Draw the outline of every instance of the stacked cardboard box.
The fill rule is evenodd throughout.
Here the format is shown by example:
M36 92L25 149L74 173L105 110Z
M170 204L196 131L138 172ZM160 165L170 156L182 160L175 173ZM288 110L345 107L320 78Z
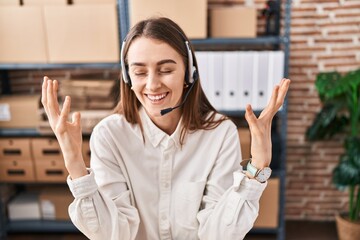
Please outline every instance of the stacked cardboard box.
M40 95L12 95L8 96L0 96L0 128L36 128L39 122L40 118L39 111L40 99Z
M142 0L133 0L129 1L130 23L131 26L135 25L138 21L151 17L168 17L175 21L184 31L189 38L207 38L207 0L180 0L182 1L174 0L154 0L150 1Z
M30 182L35 180L35 176L34 165L31 153L31 144L29 138L7 138L5 139L0 139L0 181L15 182L21 181L22 182Z
M257 11L255 7L231 6L223 6L219 7L214 7L210 8L210 37L219 38L255 38L257 34Z
M241 149L242 157L242 159L249 159L251 156L251 136L249 128L242 127L244 128L238 128L238 131Z
M68 174L65 166L62 153L59 144L55 138L35 138L31 139L33 154L35 165L36 173L36 177L37 181L42 182L65 182L66 178Z
M114 99L111 99L111 92L115 85L115 81L111 80L101 79L93 79L89 80L85 79L72 79L70 80L62 80L59 93L63 98L66 96L71 96L72 101L71 104L72 110L81 110L112 109L115 105Z
M76 1L71 5L67 5L67 0L23 0L24 5L20 6L20 1L14 1L10 4L0 4L0 63L76 63L99 62L119 62L119 43L116 5L115 1L92 1L80 0Z
M268 185L264 191L260 199L259 205L260 207L259 211L259 215L254 224L254 227L259 228L274 228L278 227L279 217L279 207L280 201L279 203L280 189L280 178L270 178L268 181Z
M42 219L49 220L58 220L62 221L66 220L70 220L68 212L68 207L74 199L69 190L66 186L52 186L51 188L49 187L42 189L39 195L39 201L41 212Z

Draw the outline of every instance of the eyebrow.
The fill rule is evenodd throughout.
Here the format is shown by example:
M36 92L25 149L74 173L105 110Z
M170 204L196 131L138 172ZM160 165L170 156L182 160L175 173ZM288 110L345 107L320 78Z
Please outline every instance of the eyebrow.
M174 60L170 59L166 59L162 60L158 62L157 61L157 65L160 65L168 63L177 64ZM135 63L131 63L130 66L146 66L146 64L145 63L137 62L133 62Z

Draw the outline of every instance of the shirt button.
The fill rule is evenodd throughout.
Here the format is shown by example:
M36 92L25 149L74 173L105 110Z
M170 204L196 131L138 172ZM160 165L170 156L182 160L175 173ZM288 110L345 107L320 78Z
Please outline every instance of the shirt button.
M169 183L164 183L164 187L167 188L169 187Z
M163 221L167 220L167 216L164 214L164 216L163 214L161 218Z

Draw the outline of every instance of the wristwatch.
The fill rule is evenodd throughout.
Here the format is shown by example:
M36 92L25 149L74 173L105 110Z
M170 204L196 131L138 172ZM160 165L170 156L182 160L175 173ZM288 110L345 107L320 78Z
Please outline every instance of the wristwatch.
M246 171L259 182L263 183L267 181L271 175L272 170L268 167L266 167L262 169L258 169L253 165L251 163L251 159L249 159L241 162L241 164Z

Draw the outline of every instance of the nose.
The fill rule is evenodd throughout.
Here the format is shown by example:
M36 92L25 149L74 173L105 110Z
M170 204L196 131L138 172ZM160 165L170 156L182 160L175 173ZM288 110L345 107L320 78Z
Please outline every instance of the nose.
M160 88L161 86L161 82L158 75L154 72L150 72L152 73L149 73L148 78L146 84L146 88L151 91L154 91Z

